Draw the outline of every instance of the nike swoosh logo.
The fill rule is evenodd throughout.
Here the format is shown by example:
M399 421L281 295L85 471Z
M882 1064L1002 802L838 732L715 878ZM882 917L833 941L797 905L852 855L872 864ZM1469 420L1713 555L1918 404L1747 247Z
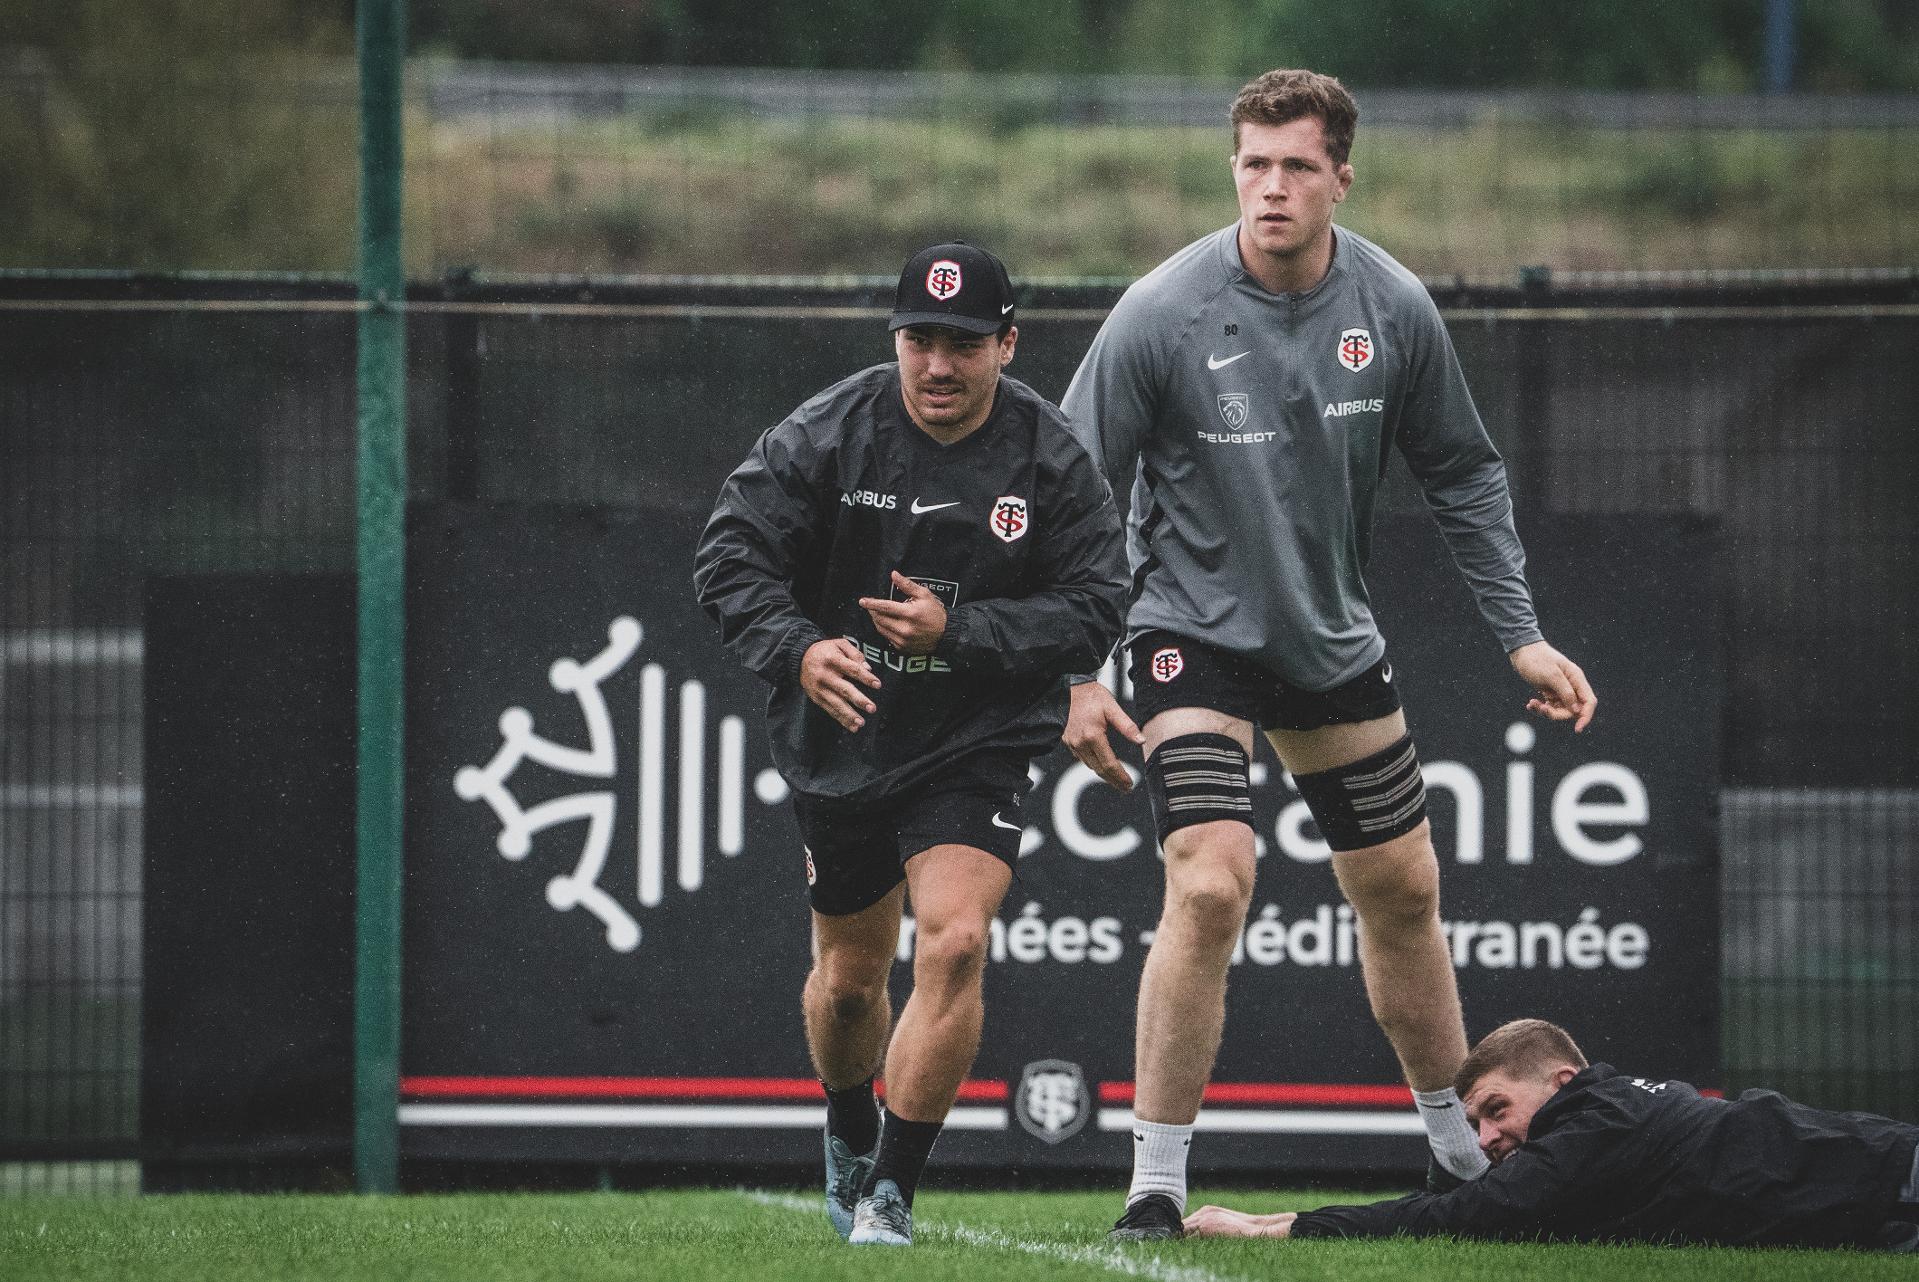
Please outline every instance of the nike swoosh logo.
M992 822L995 826L1014 831L1023 831L1019 825L1005 822L997 812L992 817Z
M953 501L939 504L927 505L922 505L916 497L910 506L911 513L917 515L935 511L958 505L960 501Z
M1000 307L1000 313L1004 315L1013 310L1014 304L1010 303Z
M1134 1139L1139 1142L1144 1142L1145 1136L1137 1131L1132 1133ZM1189 1147L1191 1142L1191 1138L1187 1138L1183 1143L1183 1147Z
M1249 350L1221 360L1208 353L1207 365L1208 369L1215 371L1233 363L1250 354Z

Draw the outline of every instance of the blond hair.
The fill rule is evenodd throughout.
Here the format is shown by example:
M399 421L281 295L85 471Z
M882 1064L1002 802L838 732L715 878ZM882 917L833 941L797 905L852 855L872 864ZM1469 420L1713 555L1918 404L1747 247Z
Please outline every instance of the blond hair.
M1480 1079L1490 1072L1498 1071L1517 1079L1540 1078L1564 1064L1583 1069L1588 1063L1586 1057L1564 1029L1545 1020L1529 1018L1511 1021L1495 1029L1473 1047L1454 1079L1454 1089L1461 1098L1467 1096Z

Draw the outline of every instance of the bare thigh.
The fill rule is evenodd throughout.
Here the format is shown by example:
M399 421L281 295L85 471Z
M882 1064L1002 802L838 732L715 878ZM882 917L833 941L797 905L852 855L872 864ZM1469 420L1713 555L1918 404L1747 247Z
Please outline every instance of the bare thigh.
M982 928L997 912L1013 877L1011 867L985 850L958 844L946 844L922 851L910 857L905 866L914 914L922 932L933 923L978 923Z
M1267 730L1267 738L1287 770L1295 775L1319 773L1352 763L1388 747L1406 735L1407 727L1403 711L1397 710L1387 716L1371 720L1324 727L1309 731Z
M1252 722L1215 710L1197 707L1170 708L1154 716L1143 729L1144 738L1143 751L1148 758L1168 739L1191 734L1220 734L1233 738L1250 755L1252 747Z
M848 977L873 982L876 978L882 981L890 970L898 943L906 885L902 883L875 904L852 914L826 915L813 912L813 955L823 969L845 972Z

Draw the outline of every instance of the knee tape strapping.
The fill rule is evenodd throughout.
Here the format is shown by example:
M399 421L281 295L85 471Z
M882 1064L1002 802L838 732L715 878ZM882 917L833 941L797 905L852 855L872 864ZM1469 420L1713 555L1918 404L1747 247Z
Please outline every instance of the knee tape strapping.
M1146 773L1158 837L1162 843L1171 832L1182 827L1219 820L1252 821L1247 752L1230 736L1215 734L1190 734L1169 739L1159 745L1147 762Z
M1384 843L1414 830L1426 817L1426 798L1417 752L1410 734L1384 749L1349 765L1297 777L1294 781L1331 849L1338 851L1360 849Z

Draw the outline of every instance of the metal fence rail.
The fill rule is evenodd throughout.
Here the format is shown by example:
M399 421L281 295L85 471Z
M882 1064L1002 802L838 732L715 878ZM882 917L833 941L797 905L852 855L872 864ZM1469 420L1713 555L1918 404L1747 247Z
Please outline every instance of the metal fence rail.
M1834 276L1534 279L1516 288L1435 287L1485 416L1513 469L1523 531L1528 510L1693 514L1719 521L1728 548L1721 632L1728 683L1721 805L1727 1083L1776 1085L1812 1102L1919 1116L1918 769L1911 748L1919 685L1902 640L1918 629L1919 523L1909 497L1919 486L1919 283L1910 272ZM142 601L146 578L168 572L348 571L353 557L352 288L342 281L36 277L0 279L0 1187L123 1187L139 1151L139 1037L143 980L167 959L142 953ZM820 286L797 281L453 282L415 288L410 306L412 497L600 501L701 510L753 436L826 381L885 355L880 325L891 282L874 279ZM1028 289L1018 373L1057 397L1116 290L1060 284ZM1409 510L1421 500L1397 471L1387 504Z

